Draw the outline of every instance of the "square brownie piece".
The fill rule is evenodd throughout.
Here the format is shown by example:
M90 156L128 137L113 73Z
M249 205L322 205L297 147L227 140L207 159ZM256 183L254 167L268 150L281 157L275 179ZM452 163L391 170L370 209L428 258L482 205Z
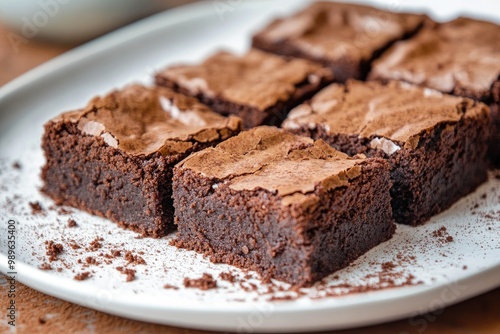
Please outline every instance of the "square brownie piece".
M156 83L161 86L165 86L185 94L196 97L215 111L223 115L233 114L242 118L244 127L249 128L263 124L278 125L282 122L289 110L311 96L320 89L333 81L332 72L318 65L308 61L297 59L288 59L256 50L251 50L243 56L239 56L225 52L216 53L199 65L180 65L167 68L156 75Z
M178 230L174 245L207 254L212 261L226 263L257 271L267 278L276 278L298 286L308 285L345 266L373 247L391 238L395 229L391 211L389 189L391 185L388 164L382 159L351 158L335 150L321 140L315 142L309 138L294 135L286 131L272 127L262 126L244 132L216 146L193 154L174 168L173 194Z
M500 114L499 110L500 98L500 25L466 18L459 19L432 27L426 27L414 37L406 41L398 42L373 64L373 68L369 76L370 80L398 80L435 89L445 93L467 97L483 102L490 106L494 122L494 135L490 144L490 158L495 164L500 166Z
M393 212L396 222L411 225L418 225L451 206L456 200L469 193L487 179L486 155L490 131L491 116L486 105L466 98L446 95L432 89L419 87L400 82L389 83L348 81L345 85L333 84L324 89L306 103L294 109L283 123L283 127L294 133L309 136L315 139L322 139L337 149L351 155L362 153L370 157L387 158L391 166L391 176L393 184L391 191Z
M83 109L64 113L46 123L42 143L47 163L42 169L43 191L58 204L72 206L109 219L122 226L152 237L161 237L173 227L173 212L171 183L173 166L192 152L214 145L238 133L242 122L234 116L227 118L215 113L192 97L183 96L165 88L151 88L133 85L101 97L96 97Z
M371 61L394 42L408 37L418 31L423 24L430 21L425 15L405 14L385 11L366 6L345 3L323 2L316 2L293 16L275 20L253 37L253 47L278 54L303 58L318 62L333 69L336 81L343 82L350 78L361 79L365 77L368 72Z

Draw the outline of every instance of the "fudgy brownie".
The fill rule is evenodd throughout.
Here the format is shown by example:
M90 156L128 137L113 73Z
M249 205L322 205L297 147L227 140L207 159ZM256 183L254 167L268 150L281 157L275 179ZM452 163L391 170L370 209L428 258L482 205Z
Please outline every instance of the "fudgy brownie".
M239 56L224 52L219 52L209 58L199 65L180 65L167 68L156 75L156 83L161 86L169 87L179 92L196 97L216 111L224 115L234 114L242 118L244 127L249 128L263 124L278 125L282 122L289 110L334 80L331 71L311 62L298 59L289 59L252 49L245 55Z
M83 109L65 113L51 120L46 124L42 144L47 162L42 171L43 192L55 200L56 204L69 205L112 220L122 226L152 237L162 237L173 225L173 210L171 192L172 167L190 153L218 143L239 132L242 121L234 116L227 118L215 113L192 97L183 96L165 88L151 88L134 85L94 99Z
M490 145L490 157L496 164L500 165L500 114L499 110L500 100L500 26L492 23L463 18L432 27L426 27L411 39L397 43L375 62L368 78L382 80L399 80L435 89L445 93L468 97L485 103L490 106L495 124L494 136Z
M253 37L253 47L282 55L300 57L318 62L333 69L336 80L342 82L350 78L361 79L365 77L368 72L371 61L395 41L409 37L417 31L426 22L431 22L425 15L403 14L381 10L366 6L342 3L324 2L316 2L300 12L290 17L277 19Z
M389 189L391 185L388 165L383 159L358 157L351 158L335 150L321 140L315 142L309 138L294 135L286 131L272 127L262 126L244 132L216 146L193 154L174 167L173 194L178 232L173 244L206 254L215 262L222 262L258 271L265 277L273 277L295 285L308 285L345 266L373 247L390 238L395 229L391 211Z
M291 111L283 127L294 133L309 136L315 139L322 139L337 149L351 155L359 153L388 159L391 166L392 190L392 208L396 222L411 225L421 224L433 215L448 208L461 197L471 192L487 178L486 154L490 131L491 116L486 105L466 98L447 95L428 88L422 88L401 82L388 83L348 81L345 85L333 84L322 90L309 101Z

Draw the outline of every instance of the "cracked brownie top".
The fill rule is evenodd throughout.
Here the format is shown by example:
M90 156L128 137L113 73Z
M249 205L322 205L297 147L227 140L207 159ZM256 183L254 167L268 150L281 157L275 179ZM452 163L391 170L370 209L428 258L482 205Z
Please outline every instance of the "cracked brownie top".
M158 87L146 87L139 85L131 85L120 90L116 90L105 96L94 98L84 109L67 112L53 119L52 122L68 121L78 123L78 127L84 134L102 137L107 144L124 152L133 155L150 155L157 152L163 155L174 155L186 152L197 142L202 143L224 140L240 129L242 120L234 116L224 117L214 112L194 98L175 93L169 89Z

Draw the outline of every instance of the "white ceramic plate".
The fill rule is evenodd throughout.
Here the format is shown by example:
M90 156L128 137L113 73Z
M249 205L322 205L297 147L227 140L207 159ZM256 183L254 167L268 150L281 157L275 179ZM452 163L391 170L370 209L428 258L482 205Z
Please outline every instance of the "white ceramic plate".
M66 300L109 313L140 320L195 328L249 332L322 330L361 326L410 316L416 327L427 321L418 315L471 297L500 285L500 180L493 177L475 192L421 227L399 226L393 239L367 253L350 266L327 279L324 287L305 289L302 297L287 301L270 301L271 296L294 295L294 292L265 293L269 286L230 266L213 264L199 255L169 246L170 236L160 240L138 239L133 232L121 230L112 223L76 210L66 215L50 208L53 203L39 193L39 171L44 162L40 142L44 122L63 111L83 106L90 97L131 82L151 82L151 73L164 66L175 62L198 61L221 47L242 53L248 47L250 34L276 15L293 11L304 5L304 1L236 1L214 0L188 6L157 15L83 46L41 66L0 89L0 271L9 272L7 257L8 220L16 221L16 276L19 281L35 289ZM454 18L460 11L475 16L499 14L498 6L489 1L455 2L453 12L443 2L425 1L424 5L439 19ZM105 253L114 248L142 252L147 265L135 265L137 279L129 283L115 268L126 263L122 256L106 264L101 252ZM205 291L183 288L183 277L197 278L204 272L211 273L218 281L219 288ZM68 247L72 240L85 248L96 236L103 236L103 249L89 252L102 263L85 269L78 262L89 256L84 250ZM46 261L44 241L62 242L65 248L60 260L52 263L54 270L42 271L37 267ZM379 7L391 10L412 10L408 2L376 2ZM242 283L234 284L218 279L218 274L231 270ZM44 214L32 215L28 202L38 201L44 209ZM91 279L75 281L74 275L86 270L93 271ZM78 222L79 227L69 228L66 221L71 218ZM447 231L441 236L433 236L443 225ZM178 286L178 290L162 288L166 284ZM11 167L15 160L21 164L21 170ZM388 285L400 287L371 291ZM446 236L451 236L454 241L446 242ZM396 263L388 267L385 262ZM325 297L326 289L331 296Z

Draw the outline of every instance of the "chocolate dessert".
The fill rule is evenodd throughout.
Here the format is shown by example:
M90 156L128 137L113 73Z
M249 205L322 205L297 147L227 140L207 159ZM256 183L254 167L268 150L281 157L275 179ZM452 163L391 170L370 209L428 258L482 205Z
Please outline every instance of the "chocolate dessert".
M235 55L227 52L220 52L213 55L198 65L181 65L168 67L156 75L156 83L161 86L165 86L187 95L194 96L217 112L223 115L235 115L242 118L244 127L249 128L263 124L278 125L282 122L289 110L334 80L331 71L311 62L298 59L289 59L253 49L242 56Z
M345 3L323 2L316 2L293 16L275 20L265 28L253 37L253 47L281 55L298 57L318 62L333 69L336 80L342 82L350 78L361 79L365 77L368 72L371 61L377 57L394 42L408 37L418 31L425 22L430 23L425 15L421 15L398 13L381 10L366 6Z
M42 142L47 164L42 169L43 191L58 204L72 206L109 219L122 226L152 237L161 237L173 227L173 209L171 195L172 167L192 152L214 145L239 132L241 121L233 116L227 118L215 113L192 97L187 97L165 88L150 88L134 85L113 92L103 97L96 97L83 109L65 113L51 120L46 124Z
M293 109L283 124L284 128L297 134L310 136L314 139L322 139L337 149L350 155L362 153L370 157L381 157L387 159L391 166L392 190L392 208L396 222L411 225L418 225L451 206L455 201L471 192L487 178L486 152L490 135L491 116L486 105L466 98L446 95L434 90L397 82L388 83L348 81L346 85L333 84L324 89L306 103Z
M500 26L492 23L465 18L460 18L453 21L444 23L434 27L427 27L410 40L398 42L383 55L380 59L375 62L369 78L373 80L399 80L435 89L445 93L467 97L486 103L490 106L494 122L494 127L489 156L493 162L500 166L500 113L499 109L500 101Z
M195 153L174 167L173 190L174 205L178 230L174 245L206 254L212 261L225 263L257 271L265 277L276 278L298 286L308 285L345 266L370 249L392 237L395 229L391 210L389 190L391 186L388 164L380 158L366 159L361 156L352 158L332 148L321 140L315 141L309 138L298 136L277 128L263 126L244 132L216 146Z

